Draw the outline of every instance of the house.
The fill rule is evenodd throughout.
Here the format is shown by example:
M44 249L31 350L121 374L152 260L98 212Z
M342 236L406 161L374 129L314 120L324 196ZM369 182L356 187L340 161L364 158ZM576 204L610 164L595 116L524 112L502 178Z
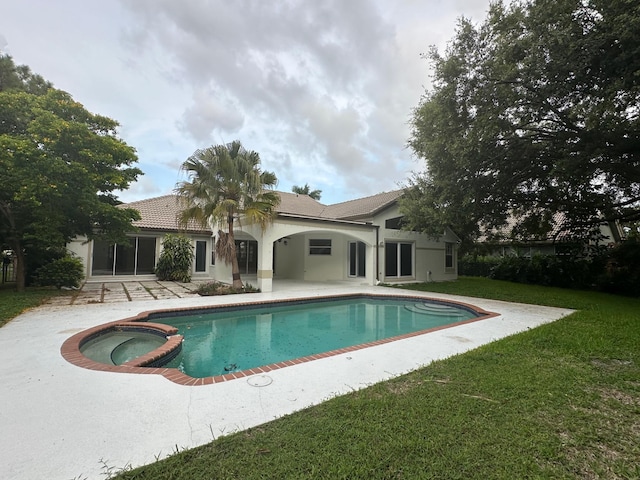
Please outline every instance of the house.
M517 233L516 224L520 219L512 216L507 219L507 224L500 230L493 229L483 235L478 240L476 245L491 256L516 256L530 257L534 255L566 255L573 254L577 249L582 250L588 247L605 246L609 247L620 243L625 235L621 225L618 221L603 222L580 229L568 225L566 216L562 213L556 213L550 218L551 230L544 234L538 235Z
M459 238L449 229L436 239L421 233L402 230L398 203L402 189L326 206L306 195L278 191L281 199L276 218L264 231L258 226L239 223L234 231L240 270L244 280L254 278L262 292L272 291L272 280L284 279L304 281L341 281L365 284L453 280L457 278L457 254ZM78 238L67 247L85 261L87 280L154 279L154 267L161 251L163 237L168 233L183 233L193 240L194 252L193 279L213 279L231 283L231 267L215 257L214 252L216 229L204 229L193 222L185 229L179 228L176 218L180 208L176 196L166 195L123 205L140 211L141 219L133 223L139 231L130 235L128 245L118 245Z

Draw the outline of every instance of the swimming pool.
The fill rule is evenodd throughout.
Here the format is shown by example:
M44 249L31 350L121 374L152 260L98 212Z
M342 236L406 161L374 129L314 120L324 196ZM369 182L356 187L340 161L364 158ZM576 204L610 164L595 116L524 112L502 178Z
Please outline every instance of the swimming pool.
M414 299L359 297L332 301L305 302L283 305L267 305L249 309L241 308L224 311L204 311L186 316L151 316L154 322L170 325L177 328L184 339L180 359L174 365L189 376L200 378L245 370L396 337L478 317L476 313L459 306L420 301Z
M396 340L496 315L470 305L411 296L361 295L342 296L223 306L193 309L145 312L134 318L112 323L136 332L136 336L114 339L114 325L107 324L73 336L63 346L62 355L73 363L92 369L141 373L159 373L178 383L201 384L242 377ZM147 326L153 329L149 345L145 348L144 335L140 336ZM168 333L166 343L158 347L158 332ZM125 364L115 365L114 358L123 357L122 352L127 352ZM77 349L84 360L79 362L69 358ZM100 351L107 364L98 357L89 355L90 350ZM130 359L132 351L141 353L141 358ZM108 353L113 343L115 354Z

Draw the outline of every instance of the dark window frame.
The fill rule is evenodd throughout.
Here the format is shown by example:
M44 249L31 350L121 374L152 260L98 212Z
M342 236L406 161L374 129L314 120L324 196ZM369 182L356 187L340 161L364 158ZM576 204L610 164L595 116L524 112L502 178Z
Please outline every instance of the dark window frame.
M332 255L332 239L309 239L309 255Z

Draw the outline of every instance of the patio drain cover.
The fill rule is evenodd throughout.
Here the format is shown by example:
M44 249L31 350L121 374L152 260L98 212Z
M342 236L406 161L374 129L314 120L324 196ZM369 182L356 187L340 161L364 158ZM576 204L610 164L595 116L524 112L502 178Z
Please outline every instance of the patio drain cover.
M264 387L269 385L273 382L272 378L266 375L257 375L248 378L247 381L248 384L255 387Z

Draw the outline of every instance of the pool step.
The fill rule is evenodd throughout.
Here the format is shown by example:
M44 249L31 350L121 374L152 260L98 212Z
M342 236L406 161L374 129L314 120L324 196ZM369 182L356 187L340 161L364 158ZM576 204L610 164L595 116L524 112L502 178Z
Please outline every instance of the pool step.
M149 352L165 343L166 339L152 334L144 334L137 332L111 332L95 339L89 342L83 347L82 351L84 355L98 362L113 365L119 365Z
M120 365L139 357L159 347L165 343L166 339L155 335L149 334L143 335L139 334L137 335L133 335L119 344L111 351L110 360L115 365Z
M421 303L417 303L412 305L405 305L405 308L413 313L418 313L435 316L463 317L463 313L459 310L453 307L445 305L435 304Z

